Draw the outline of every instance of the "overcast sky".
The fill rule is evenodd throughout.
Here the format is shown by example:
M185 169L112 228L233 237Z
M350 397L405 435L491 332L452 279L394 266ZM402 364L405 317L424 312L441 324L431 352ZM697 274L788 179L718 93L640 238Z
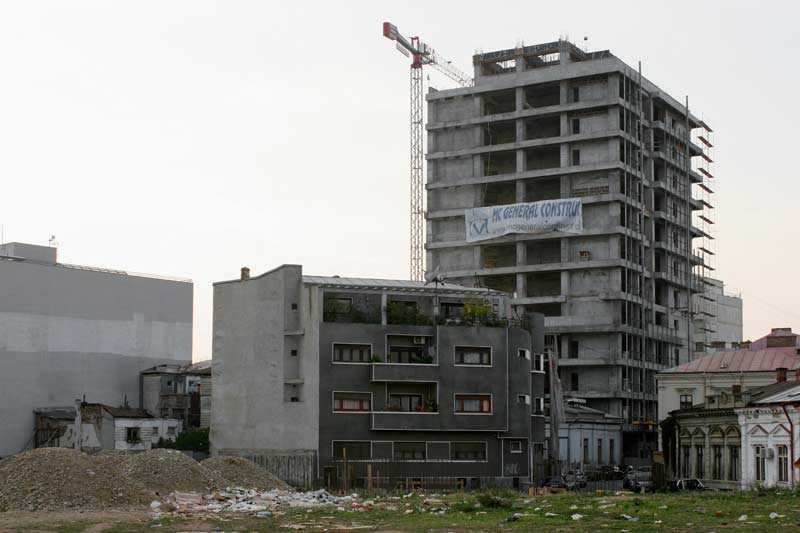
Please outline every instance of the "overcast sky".
M0 218L6 240L44 244L56 234L61 261L191 278L195 284L194 358L211 356L212 282L236 277L245 264L256 274L284 263L301 263L308 274L400 278L408 276L408 63L381 34L381 21L393 21L405 35L418 35L461 68L470 70L472 53L554 40L563 34L578 42L588 35L590 49L608 49L632 66L641 59L645 75L680 100L688 93L692 110L715 128L718 275L745 300L745 338L759 337L776 325L800 329L798 228L799 176L795 159L800 121L797 28L798 2L671 2L648 10L649 2L405 2L77 1L0 0ZM452 86L431 71L429 83L441 89Z

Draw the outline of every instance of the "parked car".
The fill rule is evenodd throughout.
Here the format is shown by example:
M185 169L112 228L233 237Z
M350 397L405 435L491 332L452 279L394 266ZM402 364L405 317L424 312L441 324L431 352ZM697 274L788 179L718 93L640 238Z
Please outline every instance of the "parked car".
M568 488L567 483L563 476L552 476L544 479L541 486L551 488L560 488L564 489Z
M583 471L579 469L575 470L569 470L565 477L568 485L570 485L570 488L585 488L587 484L587 477Z
M702 482L702 481L696 478L686 478L684 479L680 479L669 481L665 488L665 491L670 492L676 492L684 490L697 490L701 491L705 490L709 490Z
M635 472L632 476L629 484L630 488L633 492L644 493L648 491L653 492L654 486L652 476L652 472Z

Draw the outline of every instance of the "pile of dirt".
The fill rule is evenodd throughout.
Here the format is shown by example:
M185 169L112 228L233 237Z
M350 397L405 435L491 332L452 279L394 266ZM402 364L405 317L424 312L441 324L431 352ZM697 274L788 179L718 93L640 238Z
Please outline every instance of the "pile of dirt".
M114 451L103 451L94 455L88 455L72 449L58 448L39 448L0 461L0 511L55 510L76 508L96 510L113 509L127 509L141 507L175 492L188 492L204 494L234 486L252 490L293 490L289 486L251 461L241 458L230 457L206 460L201 464L180 451L165 449L155 449L137 453Z
M251 461L240 457L229 456L206 459L200 464L212 472L217 479L223 479L227 481L227 486L244 487L259 490L269 490L273 489L286 490L293 490L290 486L263 468Z
M85 454L72 449L58 448L39 448L0 461L0 511L25 510L50 510L75 508L88 509L137 507L146 504L153 498L143 486L117 474L113 469Z
M227 484L227 480L219 477L196 461L179 451L168 449L153 449L138 453L105 453L103 460L115 464L113 470L132 481L159 495L165 495L175 491L196 491L201 492L224 488Z

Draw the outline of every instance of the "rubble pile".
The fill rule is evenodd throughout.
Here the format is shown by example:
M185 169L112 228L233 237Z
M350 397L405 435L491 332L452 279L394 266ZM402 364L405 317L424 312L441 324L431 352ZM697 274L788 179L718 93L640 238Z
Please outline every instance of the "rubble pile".
M15 510L47 510L77 508L119 508L146 505L151 499L151 495L143 486L117 474L113 469L85 454L73 449L57 448L38 448L0 461L0 512Z
M105 454L106 459L118 464L115 470L122 475L156 493L164 495L174 491L207 491L224 487L228 484L227 480L216 477L213 472L205 468L201 464L179 451L168 449L153 449L138 453L129 454L116 452L122 458L115 458L113 453Z
M323 489L306 492L298 492L276 489L260 492L255 490L231 487L205 495L195 492L172 492L164 499L151 502L150 506L156 518L165 513L180 514L189 514L231 512L255 514L259 516L280 516L285 513L280 508L313 508L323 506L337 506L341 510L348 509L356 511L370 509L375 503L371 501L361 501L357 494L346 496L334 496Z
M200 464L212 472L216 478L226 480L228 486L252 488L258 490L280 489L286 491L292 490L290 486L266 470L246 458L229 456L206 459Z
M279 489L284 498L290 498L292 488L250 461L240 458L213 459L200 463L179 451L166 449L154 449L139 453L104 451L92 456L67 448L38 448L0 461L0 512L15 510L55 510L75 508L88 509L126 509L146 506L155 499L162 499L173 493L220 494L213 492L231 486L260 490ZM236 488L227 491L222 499L244 501L255 498L256 491Z

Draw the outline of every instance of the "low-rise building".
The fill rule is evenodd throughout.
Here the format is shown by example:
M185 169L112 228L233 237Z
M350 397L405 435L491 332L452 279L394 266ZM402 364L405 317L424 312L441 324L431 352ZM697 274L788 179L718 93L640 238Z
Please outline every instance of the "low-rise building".
M164 364L141 371L142 406L151 416L176 418L183 421L183 426L188 429L209 428L211 401L210 385L211 365L210 359L187 365ZM204 395L203 390L204 381L209 390Z
M800 472L796 465L800 463L797 452L800 447L800 380L786 381L787 369L779 369L777 383L744 391L736 384L727 391L718 391L706 397L705 403L673 411L664 426L665 454L668 472L675 477L699 478L708 486L714 488L743 489L758 486L774 486L793 487L800 479Z
M563 412L564 418L559 428L559 451L561 463L572 467L587 470L607 465L617 465L622 464L622 440L623 422L622 418L588 407L583 399L566 398ZM549 423L548 425L548 440L549 438Z
M499 483L513 485L531 481L532 463L540 461L544 450L544 399L543 316L511 317L506 294L489 289L434 282L304 276L300 265L284 265L254 278L244 268L240 279L214 284L213 407L210 440L213 455L230 454L249 457L295 485L410 485Z
M34 409L35 421L34 447L58 447L77 448L79 442L81 451L90 452L107 450L141 451L151 449L161 438L174 441L183 428L183 422L178 419L153 417L142 408L116 407L100 404L76 402L76 406L65 407L38 408Z

